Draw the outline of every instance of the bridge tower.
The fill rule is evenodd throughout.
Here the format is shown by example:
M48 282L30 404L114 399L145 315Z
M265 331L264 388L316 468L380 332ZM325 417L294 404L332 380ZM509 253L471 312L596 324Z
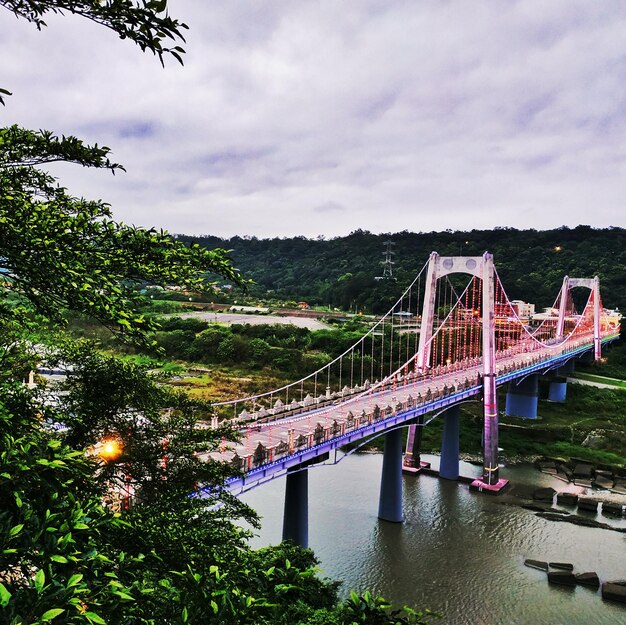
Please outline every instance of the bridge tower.
M592 292L594 309L594 325L593 329L594 355L595 360L601 360L601 326L600 319L601 313L600 304L601 300L600 295L600 281L597 275L593 278L571 278L568 276L564 276L560 302L556 336L561 340L564 336L564 328L567 309L568 295L571 288L578 287L588 288Z
M482 280L482 355L483 377L484 427L484 443L483 474L481 479L474 482L473 487L497 492L506 485L507 481L499 479L498 460L498 415L496 386L495 347L495 276L493 256L486 252L481 256L440 257L435 251L430 254L426 281L421 326L416 363L418 370L424 372L429 368L432 342L437 283L439 279L454 273L462 273L472 275ZM412 425L409 429L409 434L404 462L405 466L418 468L415 461L419 462L419 439L418 426Z

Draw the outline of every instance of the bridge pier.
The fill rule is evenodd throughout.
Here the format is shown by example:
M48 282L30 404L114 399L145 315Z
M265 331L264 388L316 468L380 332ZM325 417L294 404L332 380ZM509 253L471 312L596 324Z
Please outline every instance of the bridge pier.
M423 465L429 467L430 463L422 463L420 454L421 450L421 442L423 431L424 415L420 415L416 417L416 423L409 425L408 430L406 450L403 459L402 470L406 473L418 474Z
M513 381L509 382L506 398L506 415L520 417L528 419L537 419L538 394L538 374L533 374L523 378L520 382Z
M573 374L575 369L575 361L572 359L565 363L554 372L556 374L550 379L549 388L548 400L555 402L563 402L566 400L567 386L567 376Z
M402 429L395 429L385 434L384 449L380 492L378 516L382 520L399 523L403 521L402 500Z
M460 410L458 406L452 406L443 413L444 418L439 475L442 478L453 480L458 480L459 474L459 455L460 451L459 442L459 428Z
M549 389L548 400L552 402L563 402L566 400L567 382L566 378L558 376L550 380L549 385Z
M306 548L308 545L308 470L296 467L287 471L286 481L283 525L282 540L289 540L298 545Z

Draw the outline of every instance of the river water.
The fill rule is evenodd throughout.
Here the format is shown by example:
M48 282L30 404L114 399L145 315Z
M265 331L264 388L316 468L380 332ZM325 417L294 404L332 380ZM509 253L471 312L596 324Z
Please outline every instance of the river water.
M516 495L529 494L535 486L550 486L563 491L568 486L551 476L539 473L530 464L502 469L502 476L512 481L511 495L497 497L470 493L467 485L427 476L404 476L404 524L394 524L378 520L377 513L382 454L353 454L335 465L309 469L309 544L320 560L324 575L343 582L343 592L371 590L399 604L432 609L442 614L440 625L626 625L626 605L605 602L594 589L549 586L545 572L523 566L524 558L574 563L575 572L596 571L602 581L626 578L626 534L546 520L516 505L504 505ZM256 547L280 542L285 481L282 477L241 496L263 517L261 531L251 544ZM462 462L461 474L478 476L481 468ZM437 468L439 458L422 456ZM626 521L609 522L624 527ZM597 519L608 522L598 514Z

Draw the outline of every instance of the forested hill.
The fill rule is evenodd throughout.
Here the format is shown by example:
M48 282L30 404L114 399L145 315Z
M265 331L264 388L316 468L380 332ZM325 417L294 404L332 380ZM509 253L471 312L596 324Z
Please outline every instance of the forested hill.
M510 298L535 302L538 307L551 305L565 274L575 277L600 276L605 307L626 307L626 230L622 228L596 229L582 225L575 228L562 228L544 231L497 228L493 230L451 231L423 233L404 232L378 235L360 229L344 237L309 239L304 237L264 239L235 237L226 239L210 236L193 237L178 235L181 240L197 242L208 247L220 246L231 250L236 266L257 283L254 292L319 304L330 304L346 309L381 311L395 294L415 276L433 250L443 255L481 255L486 249L494 254L497 269ZM393 241L395 283L375 280L382 273L386 240Z

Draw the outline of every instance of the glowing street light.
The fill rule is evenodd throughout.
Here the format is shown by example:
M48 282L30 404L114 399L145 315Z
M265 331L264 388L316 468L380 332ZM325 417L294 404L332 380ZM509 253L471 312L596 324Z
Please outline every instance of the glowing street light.
M112 438L108 438L110 439L105 439L101 442L101 446L97 453L103 460L108 461L113 461L117 459L122 453L123 447L122 443L118 439Z

